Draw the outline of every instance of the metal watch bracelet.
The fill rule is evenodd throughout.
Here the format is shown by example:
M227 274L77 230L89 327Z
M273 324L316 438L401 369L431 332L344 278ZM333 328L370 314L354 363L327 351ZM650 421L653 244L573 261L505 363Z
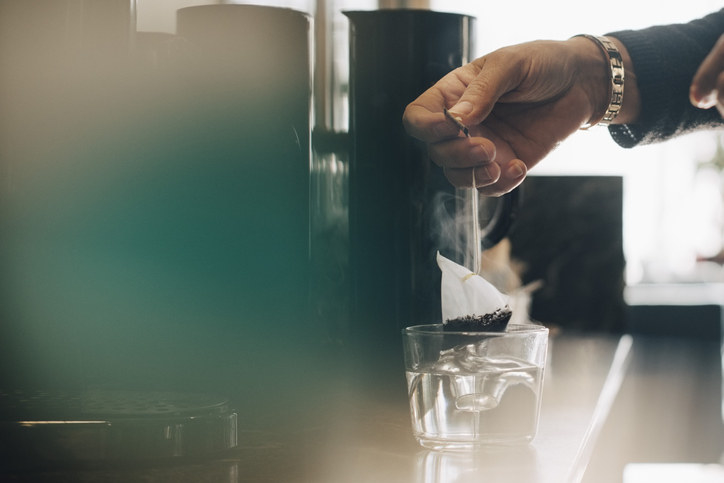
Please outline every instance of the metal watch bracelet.
M624 78L625 74L623 60L620 52L614 43L605 37L586 34L580 34L573 37L584 37L594 42L604 53L608 61L609 67L609 100L608 105L602 117L598 121L589 122L580 128L585 130L596 125L608 126L616 117L622 107L624 91Z

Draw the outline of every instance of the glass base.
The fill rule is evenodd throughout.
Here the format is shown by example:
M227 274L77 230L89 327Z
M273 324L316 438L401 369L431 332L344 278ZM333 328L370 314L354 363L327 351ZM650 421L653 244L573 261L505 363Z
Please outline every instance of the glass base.
M505 446L517 446L529 444L534 439L533 435L511 438L500 437L494 438L489 438L472 441L457 441L416 436L418 443L424 448L436 451L448 451L467 452L485 448Z

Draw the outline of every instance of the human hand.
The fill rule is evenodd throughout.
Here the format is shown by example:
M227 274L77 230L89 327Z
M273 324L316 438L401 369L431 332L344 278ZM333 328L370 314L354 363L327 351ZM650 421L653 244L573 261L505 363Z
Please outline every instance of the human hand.
M721 115L724 117L724 34L718 40L713 49L704 60L698 69L692 81L690 89L690 97L691 103L695 106L703 109L707 109L716 106Z
M409 134L425 142L432 161L443 168L447 179L456 187L473 187L473 177L481 195L497 196L509 192L523 181L528 170L542 159L563 140L596 115L603 112L608 102L608 65L598 46L586 38L576 37L566 41L534 41L497 50L451 72L407 106L402 120ZM456 125L443 115L444 108L470 128L470 138L462 136Z

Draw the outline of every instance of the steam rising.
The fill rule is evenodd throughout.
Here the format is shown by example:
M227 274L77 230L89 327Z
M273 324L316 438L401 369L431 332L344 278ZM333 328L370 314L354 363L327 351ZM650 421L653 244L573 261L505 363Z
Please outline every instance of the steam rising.
M472 241L472 227L469 198L470 190L457 189L454 195L447 192L438 192L435 196L432 204L433 210L431 218L432 238L435 245L445 256L458 263L468 266L472 265L474 247Z

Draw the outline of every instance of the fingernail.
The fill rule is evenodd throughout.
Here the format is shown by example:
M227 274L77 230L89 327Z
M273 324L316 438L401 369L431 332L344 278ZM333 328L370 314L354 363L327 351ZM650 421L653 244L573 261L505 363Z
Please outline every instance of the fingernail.
M449 110L450 113L460 115L464 115L469 114L473 109L473 104L467 101L463 101L458 103Z
M487 185L491 180L490 173L488 170L488 168L483 166L484 167L473 168L472 173L473 179L472 177L473 184L472 182L473 187L477 188L481 186Z
M516 179L524 175L525 175L525 171L522 166L518 163L513 163L507 170L507 177L511 179Z
M696 104L696 106L703 109L707 109L712 107L716 105L717 99L717 94L718 96L717 90L713 90L706 95L701 98Z

